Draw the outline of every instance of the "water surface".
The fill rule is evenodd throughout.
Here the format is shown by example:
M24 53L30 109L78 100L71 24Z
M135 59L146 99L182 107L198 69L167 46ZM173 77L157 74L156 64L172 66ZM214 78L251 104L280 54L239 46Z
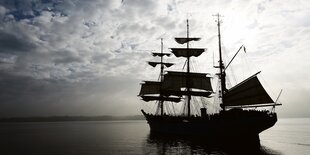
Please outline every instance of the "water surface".
M0 123L0 154L27 154L31 155L36 154L88 154L99 155L130 154L134 155L139 154L230 154L240 154L245 147L241 146L233 151L214 146L210 146L204 143L203 140L195 141L191 139L172 137L160 137L150 134L146 121L100 121L78 122L47 122L25 123ZM258 150L253 150L252 154L268 154L272 155L293 154L310 154L310 118L300 118L298 119L279 119L276 125L260 134L261 146Z

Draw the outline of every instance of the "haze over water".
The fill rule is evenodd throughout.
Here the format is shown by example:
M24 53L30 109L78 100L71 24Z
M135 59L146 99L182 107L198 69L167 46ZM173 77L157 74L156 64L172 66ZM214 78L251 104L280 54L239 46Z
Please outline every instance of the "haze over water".
M132 121L100 121L78 122L52 122L24 123L0 123L0 154L29 154L33 155L40 154L95 154L101 155L118 154L130 154L134 155L139 154L227 154L239 154L243 152L244 148L243 146L232 151L228 151L219 147L211 147L201 143L202 139L198 142L180 138L170 138L151 136L147 122L142 120ZM260 154L283 155L289 154L307 155L310 151L310 118L290 118L288 119L279 119L276 125L260 134L261 144L262 145L259 151L252 150L251 154Z

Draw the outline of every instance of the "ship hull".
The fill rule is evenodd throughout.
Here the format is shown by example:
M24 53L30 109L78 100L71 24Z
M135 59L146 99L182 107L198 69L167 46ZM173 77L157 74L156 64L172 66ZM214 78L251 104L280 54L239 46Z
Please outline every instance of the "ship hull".
M259 140L258 134L263 131L273 126L277 121L277 117L276 113L272 113L257 111L247 111L240 110L236 111L223 112L217 115L209 115L205 117L196 116L196 117L169 116L162 116L146 114L146 113L142 111L150 127L151 132L154 133L179 135L192 136L200 136L207 137L207 139L224 139L228 140L230 139L235 140L236 138L241 139L255 139Z

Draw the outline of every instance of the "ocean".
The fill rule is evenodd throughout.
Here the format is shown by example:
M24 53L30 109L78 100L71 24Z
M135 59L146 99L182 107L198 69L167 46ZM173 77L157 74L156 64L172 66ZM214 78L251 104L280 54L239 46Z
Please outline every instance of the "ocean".
M147 122L143 120L132 120L128 121L92 121L70 122L45 122L23 123L0 123L0 155L7 155L63 155L115 155L119 154L123 155L145 155L192 154L226 155L231 154L242 154L243 146L232 152L218 147L210 147L204 144L194 142L188 139L176 138L164 138L153 136L150 132ZM310 118L280 118L276 125L260 134L260 139L261 147L249 154L282 155L306 155L310 154Z

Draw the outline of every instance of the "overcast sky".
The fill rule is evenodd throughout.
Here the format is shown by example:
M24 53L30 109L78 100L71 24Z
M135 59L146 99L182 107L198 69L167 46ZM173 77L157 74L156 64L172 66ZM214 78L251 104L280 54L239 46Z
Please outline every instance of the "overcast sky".
M212 54L217 58L217 36L215 19L212 15L219 12L224 16L222 19L223 51L228 62L241 45L245 45L247 53L241 52L231 67L238 68L233 70L234 76L231 80L232 85L261 69L264 87L272 92L271 96L275 99L280 90L284 89L280 99L284 106L276 108L280 116L310 116L310 50L310 1L304 0L258 0L254 1L240 0L129 0L0 0L0 117L17 116L81 115L130 115L139 114L142 103L138 97L141 80L156 80L158 70L147 65L145 61L154 60L151 56L150 51L160 51L160 38L164 38L164 48L167 53L169 47L178 46L173 41L173 37L186 35L186 26L185 19L189 18L191 36L202 37L201 42L191 45L208 48L207 52L195 60L197 70L207 71L214 74L212 67ZM168 58L177 64L173 69L180 69L184 60Z

